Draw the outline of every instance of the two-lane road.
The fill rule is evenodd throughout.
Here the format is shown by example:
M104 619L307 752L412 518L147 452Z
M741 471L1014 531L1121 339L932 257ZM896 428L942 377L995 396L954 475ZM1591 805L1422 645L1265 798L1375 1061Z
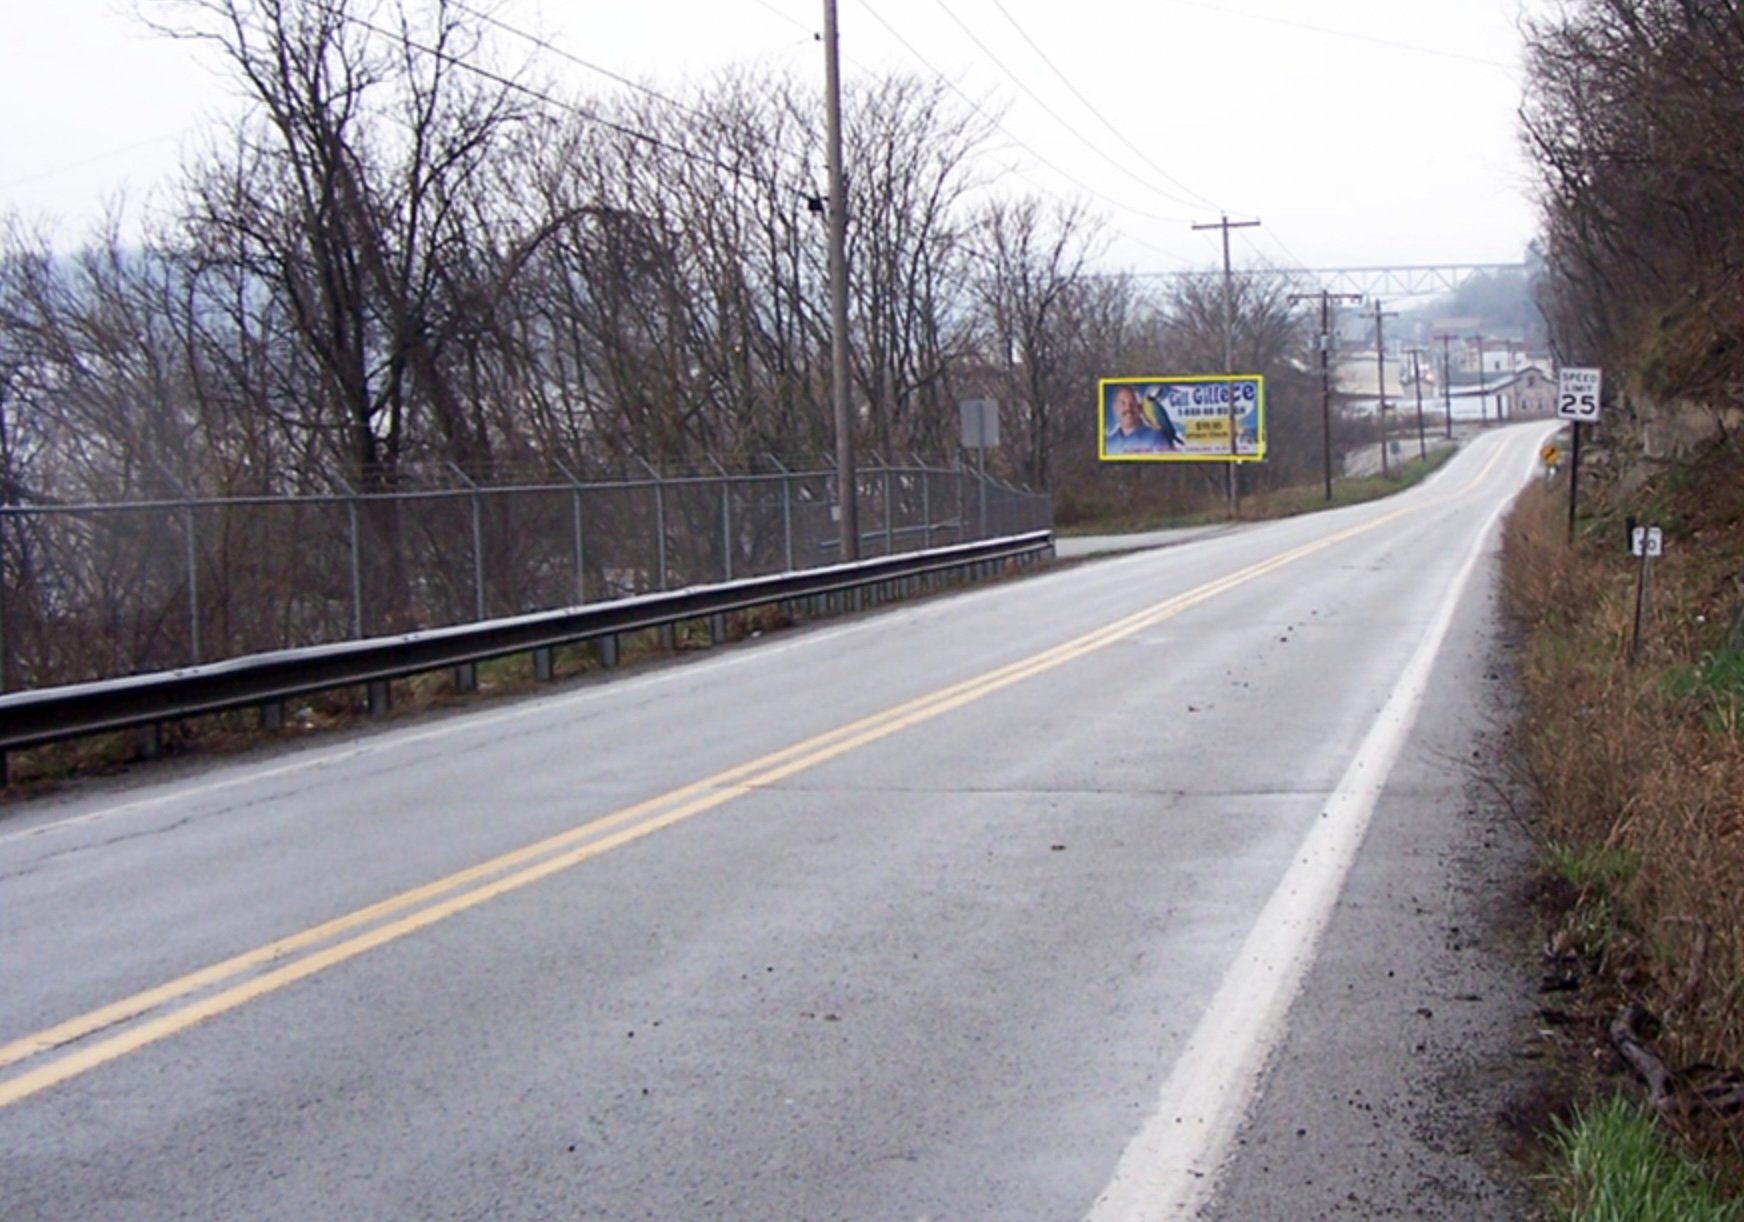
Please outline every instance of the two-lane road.
M0 1218L1128 1217L1187 1215L1209 1200L1371 820L1390 818L1388 783L1425 704L1472 696L1444 673L1447 636L1491 577L1496 515L1526 477L1545 425L1481 436L1426 485L1386 502L1258 526L908 606L605 682L166 780L152 777L15 811L0 834Z

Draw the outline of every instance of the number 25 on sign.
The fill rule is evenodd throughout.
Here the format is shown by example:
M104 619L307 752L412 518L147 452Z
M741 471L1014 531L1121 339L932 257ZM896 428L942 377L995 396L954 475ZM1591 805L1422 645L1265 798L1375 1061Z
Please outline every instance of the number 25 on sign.
M1601 370L1597 368L1564 368L1559 371L1559 380L1556 415L1560 418L1581 422L1593 422L1599 418L1600 410Z

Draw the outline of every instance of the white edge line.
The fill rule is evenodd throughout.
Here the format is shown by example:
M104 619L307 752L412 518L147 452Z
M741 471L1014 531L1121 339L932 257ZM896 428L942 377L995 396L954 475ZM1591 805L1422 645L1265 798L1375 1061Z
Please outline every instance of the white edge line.
M1435 617L1317 820L1260 914L1159 1093L1157 1110L1124 1150L1110 1182L1087 1214L1088 1222L1132 1222L1191 1218L1208 1202L1270 1058L1282 1036L1287 1015L1305 977L1379 797L1416 720L1435 663L1459 603L1510 497L1491 512L1478 532Z

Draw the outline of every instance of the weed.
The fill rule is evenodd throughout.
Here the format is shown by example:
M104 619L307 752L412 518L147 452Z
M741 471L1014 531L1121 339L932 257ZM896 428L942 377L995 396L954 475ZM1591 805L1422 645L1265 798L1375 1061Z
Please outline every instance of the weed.
M1571 1123L1554 1123L1555 1165L1550 1173L1555 1216L1577 1222L1744 1222L1744 1204L1723 1201L1712 1184L1691 1161L1677 1154L1660 1135L1649 1112L1615 1095L1579 1112Z

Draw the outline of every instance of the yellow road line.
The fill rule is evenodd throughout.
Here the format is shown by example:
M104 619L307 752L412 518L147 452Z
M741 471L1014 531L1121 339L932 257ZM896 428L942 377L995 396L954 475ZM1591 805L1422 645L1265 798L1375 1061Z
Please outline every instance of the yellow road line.
M1093 652L1293 562L1422 509L1408 506L1273 556L1041 652L934 691L431 882L1 1045L0 1068L13 1065L143 1016L167 1004L306 951L311 953L227 987L0 1083L1 1108L373 949L638 839ZM317 950L324 943L347 934L354 935Z

